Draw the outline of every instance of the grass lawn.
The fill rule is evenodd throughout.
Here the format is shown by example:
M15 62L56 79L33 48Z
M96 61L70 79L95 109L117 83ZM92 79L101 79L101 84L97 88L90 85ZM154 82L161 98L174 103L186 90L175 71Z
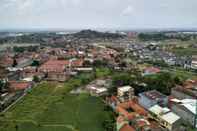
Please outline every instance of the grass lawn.
M70 90L76 86L80 86L83 82L78 78L74 78L63 84L48 83L44 82L36 87L26 96L14 106L5 113L0 115L0 131L100 131L104 130L102 127L102 122L105 120L110 118L110 112L104 111L104 105L100 99L95 97L90 96L87 94L83 94L76 96L77 95L72 95L68 93Z
M179 48L173 49L173 52L178 55L183 56L187 55L185 56L197 55L197 49L195 48L190 47L186 48Z
M173 70L168 69L170 70L168 70L172 77L176 77L177 76L183 79L183 80L192 79L196 79L197 78L197 74L186 70L185 69L177 68ZM154 75L149 75L146 77L151 77L152 79L156 79L158 75L159 74L152 74Z
M197 73L192 73L194 72L187 71L183 69L177 69L174 73L173 71L174 75L180 76L186 79L197 79Z
M97 68L96 71L96 76L99 77L104 77L109 75L110 73L111 75L111 72L109 68Z
M197 43L197 39L193 40L185 41L176 40L170 41L162 41L161 40L160 45L167 47L165 48L169 48L166 50L174 53L179 56L197 55L197 49L193 47L191 47L191 45L195 45ZM169 47L172 47L167 45L174 45L178 46L172 49Z

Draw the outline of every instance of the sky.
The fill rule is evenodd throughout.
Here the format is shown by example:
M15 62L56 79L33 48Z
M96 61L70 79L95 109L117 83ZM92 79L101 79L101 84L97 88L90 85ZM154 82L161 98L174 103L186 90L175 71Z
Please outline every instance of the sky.
M121 29L154 28L197 28L197 0L0 0L0 29L24 29L43 28L76 29L87 29L98 28Z

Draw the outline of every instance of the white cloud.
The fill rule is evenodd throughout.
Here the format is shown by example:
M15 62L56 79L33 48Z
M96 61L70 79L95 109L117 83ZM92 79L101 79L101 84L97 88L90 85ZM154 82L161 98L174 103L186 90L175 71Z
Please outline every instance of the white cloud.
M19 11L24 11L31 7L33 3L32 4L32 0L28 0L21 2L19 6L18 7Z
M75 6L76 6L80 5L81 1L82 0L71 0L72 4Z
M29 6L31 6L32 2L32 0L5 0L1 3L0 7L1 7L6 9L7 7L9 10L12 9L20 10L24 9Z
M130 4L129 6L128 6L122 11L122 15L131 15L133 13L134 9Z

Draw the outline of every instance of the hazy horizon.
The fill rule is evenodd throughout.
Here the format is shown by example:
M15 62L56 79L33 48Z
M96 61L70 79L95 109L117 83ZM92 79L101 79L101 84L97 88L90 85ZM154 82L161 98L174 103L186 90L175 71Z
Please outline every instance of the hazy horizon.
M107 31L128 31L145 32L149 32L166 31L184 31L182 32L186 31L187 33L187 31L192 32L197 32L197 28L136 28L130 29L132 28L125 29L109 28L89 28L73 29L56 28L28 28L24 29L20 28L16 29L18 28L11 28L13 29L9 28L11 29L0 29L0 32L77 32L83 30L89 30L102 31L106 32Z

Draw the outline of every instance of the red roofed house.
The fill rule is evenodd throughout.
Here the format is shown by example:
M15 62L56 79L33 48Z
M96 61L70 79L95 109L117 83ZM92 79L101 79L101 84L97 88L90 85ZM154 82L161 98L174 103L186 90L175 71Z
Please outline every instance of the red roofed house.
M136 129L150 129L150 123L145 119L147 116L148 112L137 103L133 100L130 100L130 101L118 104L116 107L116 111L119 115L119 117L117 119L117 127L118 131L135 131L132 127L134 127ZM135 124L131 124L131 126L127 123L131 122ZM130 110L132 111L129 111Z
M81 59L77 59L75 60L71 60L71 66L74 67L82 67L84 62L85 61Z
M51 72L61 72L65 71L66 67L82 67L84 62L84 60L80 59L75 59L71 60L50 60L43 64L39 69L39 71L44 72L48 72L46 73Z
M119 115L121 116L118 116L116 123L117 121L117 131L135 131L135 129L129 125L128 121L124 118L126 117Z
M68 74L66 72L66 67L70 66L69 65L69 61L63 60L49 60L40 67L39 67L38 71L41 72L46 73L47 75L47 80L58 81L64 81L68 79Z
M14 61L13 58L12 58L8 56L4 56L4 57L0 59L0 65L3 67L12 67Z
M70 49L67 53L68 56L77 56L78 52L76 50L72 49Z
M124 124L120 130L121 131L137 131L135 129L128 124L125 124L125 126Z
M172 88L171 91L171 95L176 98L181 99L196 99L197 97L197 89L196 91L197 85L197 80L188 80L184 82L183 85L176 85L176 87Z
M40 71L38 72L46 72L44 73L48 72L46 73L51 72L61 72L65 71L66 66L69 65L69 61L63 60L50 60L48 61L41 66L38 70Z
M145 68L143 72L144 72L143 75L148 75L155 74L160 72L160 69L158 68L152 67L148 67L146 68Z
M32 87L32 83L31 82L19 81L10 81L8 82L9 88L11 92L22 91L26 92L27 91Z

